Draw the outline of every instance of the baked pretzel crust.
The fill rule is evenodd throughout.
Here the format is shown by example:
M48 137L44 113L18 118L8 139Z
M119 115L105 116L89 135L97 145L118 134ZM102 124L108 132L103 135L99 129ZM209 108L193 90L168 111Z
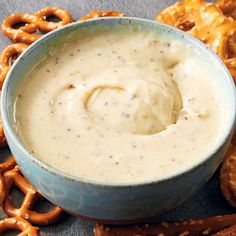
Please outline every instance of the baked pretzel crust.
M2 87L2 86L7 74L9 71L11 67L11 58L12 60L13 56L15 61L17 56L18 57L27 47L27 45L22 43L16 43L18 44L14 44L10 45L4 49L0 57L0 91Z
M134 235L147 236L151 235L172 236L181 235L185 236L189 235L193 236L206 235L211 235L222 230L227 227L229 227L236 224L236 214L231 214L233 215L215 216L203 219L191 220L182 221L176 222L169 222L171 223L164 222L156 224L133 225L123 226L106 226L98 224L95 225L94 234L96 236L129 236Z
M42 213L31 210L35 203L39 199L40 195L26 179L22 176L20 171L17 166L11 170L4 173L4 175L6 186L6 195L4 201L2 205L4 212L9 216L18 216L23 218L27 220L32 223L39 225L46 225L51 224L58 220L62 216L63 212L59 207L55 207L55 209L51 211L46 213ZM21 208L15 208L13 204L10 192L13 185L19 188L25 195L24 199L20 207Z
M38 24L39 18L36 16L31 14L27 14L17 13L9 16L3 21L2 26L2 32L10 39L14 42L19 42L27 44L31 44L32 43L41 37L43 35L31 34L34 33L38 30ZM13 26L20 23L24 23L29 24L28 26L19 28L20 29L14 29Z
M45 32L49 32L56 29L61 27L72 22L72 18L71 14L67 11L66 10L54 7L47 7L35 13L35 17L36 16L40 19L38 23L39 30ZM45 19L49 16L54 16L56 17L61 21L57 22L49 22Z
M35 227L32 226L29 222L24 219L20 217L10 217L12 218L7 218L0 221L0 233L2 233L11 229L14 229L22 231L18 236L39 236L39 229Z
M72 17L70 13L64 9L52 7L49 7L42 9L34 14L20 13L13 14L9 16L3 21L2 26L2 32L10 39L14 42L19 42L27 44L31 44L42 36L42 34L38 34L37 35L38 31L44 32L48 32L65 25L72 22ZM58 22L51 22L47 21L47 16L53 16L57 17L60 21ZM21 23L25 23L25 26L15 29L14 26Z
M0 207L5 198L6 188L4 179L2 175L0 173Z

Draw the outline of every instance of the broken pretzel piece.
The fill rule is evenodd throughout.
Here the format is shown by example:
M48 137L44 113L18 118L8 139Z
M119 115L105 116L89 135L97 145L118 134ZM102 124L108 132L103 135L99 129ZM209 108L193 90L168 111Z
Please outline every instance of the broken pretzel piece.
M194 236L207 235L211 235L220 231L226 228L236 224L236 214L231 214L233 215L215 216L203 219L193 220L189 220L172 223L163 222L159 224L146 224L142 225L112 226L106 226L98 224L95 225L94 236L129 236L133 235L146 236L158 236L156 235L165 236L185 236L189 235Z
M6 186L6 195L2 205L4 212L9 216L18 216L23 218L27 220L32 223L39 225L47 225L53 223L61 218L63 212L60 207L55 207L55 209L49 212L43 213L31 210L38 199L40 195L26 179L22 176L20 171L17 166L11 170L4 173L5 182ZM20 189L25 195L24 199L19 209L14 207L11 195L11 190L14 185Z
M24 236L22 235L29 236L39 236L39 229L35 227L32 226L29 222L24 219L20 217L10 217L12 218L7 218L0 221L0 234L13 229L22 231L21 233L16 236Z

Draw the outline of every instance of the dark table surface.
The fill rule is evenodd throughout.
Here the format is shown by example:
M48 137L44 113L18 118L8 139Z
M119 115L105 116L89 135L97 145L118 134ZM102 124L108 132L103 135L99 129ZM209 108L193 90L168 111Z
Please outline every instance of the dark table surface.
M114 10L122 12L129 16L133 16L151 19L153 19L157 12L176 1L170 0L145 0L147 1L139 0L33 0L1 0L0 5L0 20L1 22L9 15L16 12L32 13L42 8L49 6L57 6L67 9L72 13L74 20L75 20L89 12L93 9L110 10ZM225 214L234 212L234 209L227 204L220 191L218 177L219 179L219 170L208 183L194 196L193 196L182 205L174 210L159 218L158 220L176 220L209 216L217 214ZM93 223L67 215L57 223L53 225L45 227L40 227L42 236L50 236L55 235L60 236L64 235L83 236L88 236L93 235ZM0 49L2 49L11 42L0 33ZM22 194L18 191L14 191L14 197L16 204L19 204L22 198ZM50 207L48 203L41 202L37 205L37 209L44 210ZM6 149L0 151L0 155L5 155L9 151ZM5 218L4 214L0 210L0 219ZM10 233L9 235L14 235L14 233Z

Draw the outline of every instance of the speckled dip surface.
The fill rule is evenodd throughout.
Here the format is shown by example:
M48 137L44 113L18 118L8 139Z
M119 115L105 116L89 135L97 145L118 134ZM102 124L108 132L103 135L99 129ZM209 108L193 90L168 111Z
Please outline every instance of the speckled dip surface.
M88 0L90 1L82 0L56 0L58 1L46 0L31 1L15 0L10 1L4 0L0 4L0 16L1 22L9 15L15 12L25 12L32 13L47 6L58 6L67 9L72 13L74 20L75 20L89 12L93 9L113 10L120 11L129 16L133 16L151 19L156 15L156 13L167 6L171 5L175 1L169 0L165 1L159 0L151 0L147 1L137 0L118 0L114 1L104 0ZM194 196L187 201L181 206L156 220L177 220L191 218L195 218L214 215L217 214L224 214L234 212L234 209L228 206L221 193L219 187L218 177L219 173L217 172L211 180ZM54 225L46 227L40 227L42 236L62 235L87 236L93 235L92 228L93 230L93 223L67 215L64 218ZM1 34L0 36L1 40L0 46L1 50L11 42L6 37ZM40 202L36 208L42 211L50 207L46 202ZM16 191L14 195L16 202L20 202L23 195ZM4 155L8 153L8 149L0 150L0 155ZM5 215L0 211L0 218L2 219ZM6 235L15 235L14 233Z

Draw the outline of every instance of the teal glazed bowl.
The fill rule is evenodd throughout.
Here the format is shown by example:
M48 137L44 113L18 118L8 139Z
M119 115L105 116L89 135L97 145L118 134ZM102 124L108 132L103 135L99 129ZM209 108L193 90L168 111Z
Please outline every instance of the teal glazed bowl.
M117 223L123 222L136 221L153 217L164 213L178 206L201 187L214 173L222 160L230 141L235 126L236 108L236 96L234 83L230 74L224 64L212 50L198 40L183 32L169 26L163 24L148 20L127 17L121 18L107 17L109 18L103 18L74 23L50 33L46 35L30 46L18 59L10 71L3 86L1 108L4 131L10 148L23 174L38 191L46 198L66 211L78 216L81 216L103 222ZM60 47L67 39L75 34L83 34L95 27L103 27L119 25L131 25L135 28L142 29L155 32L161 35L165 35L170 39L177 39L192 47L200 53L204 62L214 69L216 76L215 81L219 85L222 98L227 107L224 112L226 112L224 123L224 130L221 134L220 140L205 157L205 158L196 165L180 173L150 182L119 184L110 184L102 182L85 180L62 172L38 159L27 150L17 133L13 121L13 115L14 97L19 86L28 72L41 60L48 54L50 49Z

